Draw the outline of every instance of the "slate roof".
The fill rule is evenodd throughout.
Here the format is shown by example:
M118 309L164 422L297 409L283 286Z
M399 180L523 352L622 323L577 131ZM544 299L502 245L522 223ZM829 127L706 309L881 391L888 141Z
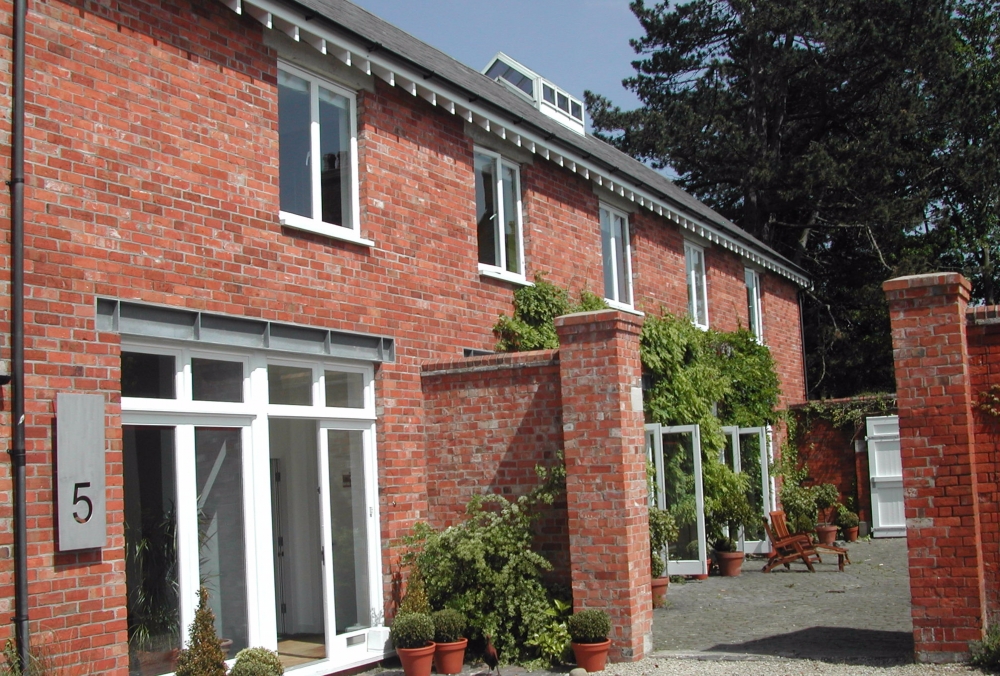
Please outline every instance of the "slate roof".
M494 108L505 115L513 125L533 128L551 142L557 142L582 159L604 166L610 173L676 206L679 210L720 230L728 236L804 277L806 273L803 269L678 187L666 177L601 140L589 135L583 136L565 127L536 109L528 100L482 74L347 0L296 0L289 2L316 14L310 20L325 21L328 29L345 34L366 43L383 58L390 55L430 79L446 83L467 93L468 100Z

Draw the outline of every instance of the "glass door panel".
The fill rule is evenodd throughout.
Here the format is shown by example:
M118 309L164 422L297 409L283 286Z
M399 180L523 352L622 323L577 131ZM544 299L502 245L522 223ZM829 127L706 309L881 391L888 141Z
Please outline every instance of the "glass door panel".
M134 676L156 676L173 672L176 666L176 654L181 645L178 576L175 464L175 432L173 427L125 425L123 429L124 508L126 559L127 616L129 648L129 673Z
M215 615L216 629L227 650L227 659L233 659L239 650L248 647L248 621L244 534L242 432L240 428L200 428L195 428L195 459L198 511L199 582L209 590L209 603Z
M705 538L704 503L701 468L700 432L697 425L668 427L647 426L647 433L654 431L652 450L658 493L657 500L662 499L661 507L670 511L677 522L680 532L678 541L670 545L667 572L672 575L707 575L707 550Z
M324 594L324 559L316 421L270 418L269 423L270 457L278 471L272 479L272 504L278 505L273 535L275 555L282 561L275 571L275 593L279 612L277 641L279 656L286 669L327 658Z
M744 534L744 551L748 553L764 554L770 552L770 546L763 528L763 519L768 517L768 512L774 509L773 483L769 473L769 467L772 460L766 427L739 428L739 446L742 471L746 472L750 480L750 490L749 497L752 507L761 517L759 523L752 528L747 528Z
M366 475L364 467L364 445L363 432L358 430L327 430L330 509L335 609L335 625L337 635L370 627L372 623L368 566L369 545L367 524Z

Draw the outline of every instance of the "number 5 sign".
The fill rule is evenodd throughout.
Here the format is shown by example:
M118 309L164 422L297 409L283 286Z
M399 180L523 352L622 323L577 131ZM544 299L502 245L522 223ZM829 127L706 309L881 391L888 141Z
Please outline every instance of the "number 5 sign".
M56 402L56 454L58 532L59 549L63 551L103 547L106 542L105 473L105 458L104 397L100 395L59 393Z

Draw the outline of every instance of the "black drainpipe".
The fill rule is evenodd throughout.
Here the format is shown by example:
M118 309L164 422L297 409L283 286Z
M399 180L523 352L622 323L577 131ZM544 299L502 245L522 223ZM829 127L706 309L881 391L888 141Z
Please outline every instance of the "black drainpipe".
M25 33L27 0L14 0L13 38L11 178L8 183L11 193L11 337L12 411L13 442L10 451L13 471L14 493L14 531L15 615L13 619L21 674L28 674L30 647L28 627L28 607L25 467L24 396L24 260L23 237L24 149Z

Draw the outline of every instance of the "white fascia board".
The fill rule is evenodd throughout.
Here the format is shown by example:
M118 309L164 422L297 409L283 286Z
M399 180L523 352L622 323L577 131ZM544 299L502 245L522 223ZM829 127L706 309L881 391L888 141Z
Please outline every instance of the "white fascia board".
M270 28L273 24L272 18L298 26L303 41L316 47L318 40L341 61L370 75L374 73L394 87L398 76L400 82L412 83L421 82L420 88L433 95L438 106L488 130L495 126L498 134L505 136L509 126L519 126L501 112L478 104L476 100L468 101L468 94L455 90L439 79L428 80L425 73L414 71L410 66L396 62L377 50L372 53L367 45L329 30L314 21L308 21L304 15L269 0L220 0L235 12L250 14ZM693 223L687 215L682 216L668 201L654 196L638 185L629 185L627 189L650 210L668 219L677 221L682 228L695 232L701 231L714 241L731 243L735 252L751 260L761 259L761 266L791 280L803 288L812 286L808 279L777 261L764 257L757 251L716 227L700 221ZM563 166L570 161L576 164L577 173L583 173L598 185L604 185L624 197L625 183L632 183L628 178L599 167L580 156L569 157L576 150L546 140L544 134L526 128L515 131L521 138L522 144L532 148L534 152ZM413 95L417 93L416 89L407 88ZM609 178L614 173L614 182Z

